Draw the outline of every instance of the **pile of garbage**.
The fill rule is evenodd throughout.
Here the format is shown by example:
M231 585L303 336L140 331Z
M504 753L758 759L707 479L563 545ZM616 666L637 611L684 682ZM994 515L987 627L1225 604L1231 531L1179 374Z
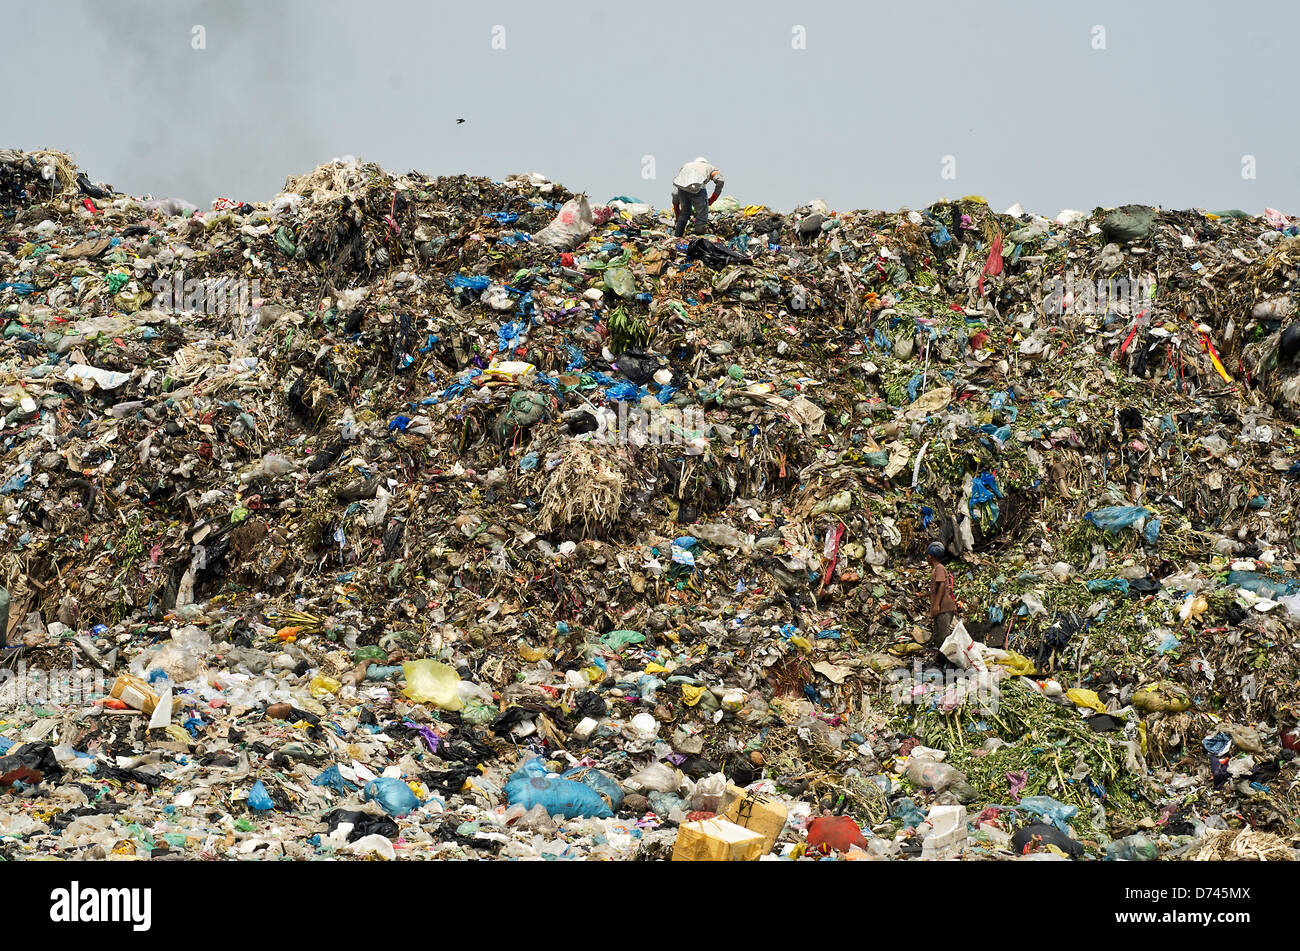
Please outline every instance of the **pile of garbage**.
M969 196L914 210L834 212L817 200L788 214L724 197L711 208L709 235L674 239L670 215L633 196L596 204L538 175L431 178L341 158L294 179L270 202L133 198L89 178L63 153L0 150L1 497L0 856L168 858L1032 859L1293 858L1296 839L1300 584L1295 565L1300 332L1294 316L1300 228L1286 216L1126 207L1039 217ZM927 545L944 545L962 621L942 644L929 636Z

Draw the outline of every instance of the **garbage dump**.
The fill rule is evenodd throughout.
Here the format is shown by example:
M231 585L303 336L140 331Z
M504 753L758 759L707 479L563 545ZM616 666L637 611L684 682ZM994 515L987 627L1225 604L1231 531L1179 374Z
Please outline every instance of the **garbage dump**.
M0 150L4 682L0 686L0 856L13 858L298 859L942 860L1129 861L1296 857L1300 579L1295 560L1300 395L1297 222L1281 214L1124 207L1041 217L968 196L916 210L835 212L816 200L787 214L728 195L709 209L707 234L674 238L672 212L627 195L599 204L535 173L491 179L397 174L347 156L290 179L271 201L137 199L93 180L62 152ZM942 644L930 634L926 551L940 543L958 617Z

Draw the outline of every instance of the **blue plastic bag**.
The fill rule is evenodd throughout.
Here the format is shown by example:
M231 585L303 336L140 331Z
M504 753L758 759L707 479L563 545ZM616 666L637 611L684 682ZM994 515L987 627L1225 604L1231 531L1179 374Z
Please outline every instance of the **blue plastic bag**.
M628 381L622 381L609 388L606 398L615 401L639 402L644 394L640 387Z
M1066 822L1078 814L1078 807L1072 804L1063 803L1049 796L1033 796L1022 798L1019 803L1019 807L1030 814L1037 815L1051 822L1064 834L1071 834Z
M1105 530L1114 535L1152 515L1151 511L1143 507L1133 506L1109 506L1085 514L1084 518L1098 528Z
M498 350L503 351L513 350L523 342L523 337L526 333L528 328L524 322L506 322L497 330L498 342Z
M1112 579L1097 579L1089 580L1086 584L1087 590L1091 593L1101 592L1106 593L1118 593L1127 595L1130 590L1130 582L1126 579L1110 578Z
M1147 544L1153 545L1157 543L1158 538L1161 527L1161 520L1158 518L1151 518L1146 524L1143 534L1144 539Z
M1215 757L1222 757L1228 753L1232 746L1231 736L1227 733L1221 731L1202 739L1202 745L1206 752Z
M1230 571L1226 579L1227 583L1251 591L1260 596L1275 600L1294 594L1300 589L1300 582L1282 577L1269 577L1253 571Z
M561 778L582 784L590 788L608 802L612 810L616 811L620 808L625 797L624 791L619 783L609 775L598 770L593 767L578 767L563 774Z
M313 781L313 785L327 787L341 794L345 794L356 791L359 787L342 776L336 764L321 772Z
M469 277L458 275L453 275L448 281L448 285L454 289L459 289L464 288L481 291L485 290L489 287L491 282L490 278L484 275L480 275Z
M504 786L509 803L529 809L541 804L551 816L561 815L567 818L590 817L611 817L614 811L596 790L583 783L563 778L549 778L540 758L533 758L522 765Z
M972 480L972 488L971 505L978 504L1003 498L1004 496L996 482L996 477L991 473L983 472Z
M248 805L253 809L260 811L267 811L274 808L274 804L263 782L264 781L258 780L250 791L248 798Z
M363 797L365 801L376 800L389 816L401 817L420 807L421 802L404 780L388 777L380 777L366 784Z
M911 797L904 797L897 802L889 814L889 818L899 818L903 820L905 828L913 828L925 821L926 813L918 807Z

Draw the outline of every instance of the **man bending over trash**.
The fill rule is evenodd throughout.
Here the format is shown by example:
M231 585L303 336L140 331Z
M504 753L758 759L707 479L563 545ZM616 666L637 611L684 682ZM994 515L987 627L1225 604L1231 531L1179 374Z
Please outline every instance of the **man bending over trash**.
M940 560L946 553L945 547L939 542L933 542L927 547L926 558L931 570L931 580L928 616L932 619L932 630L936 645L942 644L952 632L957 606L954 595L952 577Z
M684 236L688 218L694 215L693 234L704 234L707 227L708 207L712 205L721 194L724 184L722 173L703 157L698 158L682 166L674 180L673 205L675 220L675 237ZM712 198L707 196L706 184L713 181L715 188Z

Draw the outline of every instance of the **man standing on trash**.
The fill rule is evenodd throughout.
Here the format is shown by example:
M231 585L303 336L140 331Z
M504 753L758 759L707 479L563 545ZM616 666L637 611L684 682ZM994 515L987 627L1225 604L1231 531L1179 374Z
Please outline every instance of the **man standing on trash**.
M952 577L940 560L946 553L945 547L940 542L932 542L927 548L926 559L931 571L931 579L928 616L931 620L935 647L940 646L952 632L957 608L953 588Z
M693 234L704 234L707 228L708 207L712 205L721 194L724 184L723 174L703 157L698 158L682 166L674 180L673 205L675 220L675 237L684 237L688 217L694 216ZM711 181L715 187L712 197L707 197L706 186Z

